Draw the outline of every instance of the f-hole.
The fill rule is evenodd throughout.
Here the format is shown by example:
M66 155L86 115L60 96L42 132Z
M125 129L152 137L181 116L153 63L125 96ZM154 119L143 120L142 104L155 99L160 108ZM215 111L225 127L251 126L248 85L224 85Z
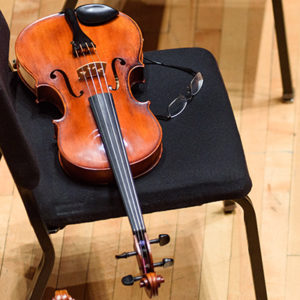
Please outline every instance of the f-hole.
M57 69L53 70L50 74L50 78L52 79L55 79L56 77L57 76L53 73L57 72L61 73L64 79L69 92L72 96L78 98L82 96L84 92L81 90L79 93L79 95L76 95L73 90L70 83L69 79L67 75L64 71L59 69Z
M126 63L126 61L124 59L117 57L115 58L114 58L111 65L112 65L112 70L114 75L115 81L115 88L112 88L112 86L108 87L111 89L109 90L115 91L119 89L120 83L119 85L119 80L118 75L116 69L116 64L117 60L119 60L121 65L125 65Z

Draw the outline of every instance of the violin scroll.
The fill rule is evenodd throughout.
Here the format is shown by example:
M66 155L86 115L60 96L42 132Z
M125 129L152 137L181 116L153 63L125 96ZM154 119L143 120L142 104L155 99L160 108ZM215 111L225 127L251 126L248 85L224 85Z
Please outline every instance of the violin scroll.
M157 275L153 268L160 267L168 267L173 265L174 260L170 258L164 258L161 262L153 263L151 251L150 244L159 243L160 246L163 246L169 243L170 239L169 235L165 234L160 234L157 239L149 240L146 233L144 233L144 240L138 240L138 238L135 234L134 239L134 247L135 251L125 252L116 256L117 259L125 258L136 255L137 261L142 275L134 277L131 275L127 275L122 278L122 283L125 285L133 285L135 281L139 281L140 287L144 287L147 294L150 298L158 295L158 289L164 281L164 279L161 275Z
M147 295L151 298L158 295L158 289L160 286L160 284L164 282L164 278L160 275L156 275L156 273L155 272L151 272L144 275L144 276L140 281L140 287L145 287Z

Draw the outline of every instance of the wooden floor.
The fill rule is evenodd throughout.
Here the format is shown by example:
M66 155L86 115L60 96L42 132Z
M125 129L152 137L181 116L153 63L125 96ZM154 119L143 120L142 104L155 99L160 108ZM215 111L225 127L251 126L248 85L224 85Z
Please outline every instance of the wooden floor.
M258 219L268 293L271 300L300 300L300 137L300 97L296 96L294 104L283 104L280 100L282 91L271 4L270 0L143 0L129 1L109 1L110 5L125 11L138 21L144 33L146 49L198 46L206 48L213 52L217 59L228 90L242 139L253 184L253 188L250 195L254 203ZM145 219L150 237L154 237L161 233L169 233L173 239L170 244L154 252L156 262L164 257L174 257L175 267L160 271L166 280L161 289L158 299L245 300L255 299L253 289L241 208L232 215L223 215L221 202L201 207L146 215ZM50 300L57 288L67 288L75 300L100 299L146 299L145 293L136 285L132 287L123 287L120 282L122 275L137 274L135 259L116 262L114 254L132 249L132 239L127 219L123 218L67 227L53 236L56 252L56 262L44 299ZM0 168L0 299L24 299L41 253L4 160L1 160ZM10 59L14 57L13 49L16 36L24 26L40 17L60 11L63 1L53 0L0 0L0 6L11 28L12 35ZM300 0L284 0L284 4L294 83L298 96L300 93L300 17Z

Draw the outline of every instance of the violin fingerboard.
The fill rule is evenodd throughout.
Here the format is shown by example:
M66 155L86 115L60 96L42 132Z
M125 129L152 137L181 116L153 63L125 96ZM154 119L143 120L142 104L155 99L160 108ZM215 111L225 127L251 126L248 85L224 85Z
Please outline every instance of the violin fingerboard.
M89 97L89 100L92 111L104 145L105 150L116 180L131 226L134 233L138 232L145 231L145 227L142 214L134 184L132 175L119 123L113 100L113 95L110 93L100 93Z

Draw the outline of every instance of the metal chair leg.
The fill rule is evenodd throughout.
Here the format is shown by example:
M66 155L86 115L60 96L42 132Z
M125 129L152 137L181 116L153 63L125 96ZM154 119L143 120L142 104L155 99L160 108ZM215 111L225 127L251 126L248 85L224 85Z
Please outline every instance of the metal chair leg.
M243 209L244 213L244 218L246 229L248 243L248 247L250 259L251 266L256 298L258 300L267 300L267 294L264 274L262 258L259 239L257 224L255 211L250 198L247 196L241 199L235 199L234 201L238 203Z
M63 7L62 11L63 11L68 8L74 9L76 7L78 0L66 0Z
M292 84L292 80L290 68L288 49L287 42L284 17L283 11L282 0L272 0L275 25L277 41L278 50L280 63L282 83L283 87L283 100L287 102L293 102L294 92Z
M40 262L39 266L34 275L33 282L32 281L33 287L33 288L29 293L27 296L27 300L38 300L42 299L47 283L52 271L54 263L55 256L54 254L54 250L53 253L50 249L46 252L44 252L43 256Z
M236 206L235 202L231 200L224 200L223 203L223 207L224 213L231 213L235 210Z
M33 278L33 290L29 291L26 299L31 300L38 300L42 299L47 283L52 271L54 264L55 257L55 253L54 248L47 229L45 224L41 218L39 214L38 208L34 197L31 191L23 188L22 187L18 187L21 196L26 210L30 221L40 245L43 251L43 256Z

